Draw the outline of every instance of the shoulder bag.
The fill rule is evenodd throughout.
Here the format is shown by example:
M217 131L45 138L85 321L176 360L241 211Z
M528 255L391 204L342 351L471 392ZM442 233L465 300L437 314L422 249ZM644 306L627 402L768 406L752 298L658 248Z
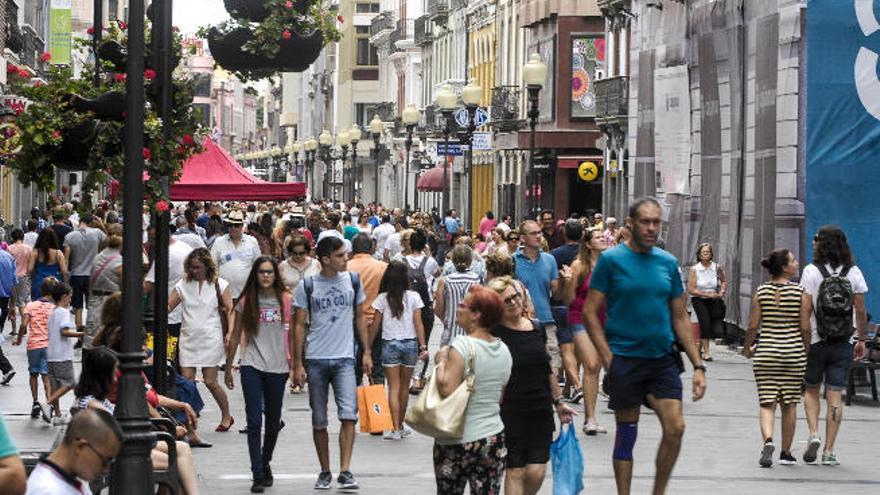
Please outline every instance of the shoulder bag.
M452 394L444 398L440 395L436 381L436 367L418 398L406 415L405 420L413 429L425 435L435 438L450 439L461 438L463 434L465 425L465 417L470 396L474 392L475 372L474 368L476 350L472 342L468 338L468 348L470 355L468 359L464 379Z

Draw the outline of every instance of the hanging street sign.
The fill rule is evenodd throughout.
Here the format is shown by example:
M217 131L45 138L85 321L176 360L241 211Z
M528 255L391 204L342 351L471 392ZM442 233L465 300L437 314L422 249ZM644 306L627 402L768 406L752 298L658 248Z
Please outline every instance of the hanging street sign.
M457 143L449 143L448 153L445 143L437 143L437 154L440 156L463 156L463 151L461 145Z
M475 121L476 126L479 127L485 125L489 122L489 115L487 111L481 107L478 107L476 112ZM464 128L468 127L468 113L467 108L462 108L455 112L455 119L459 126Z

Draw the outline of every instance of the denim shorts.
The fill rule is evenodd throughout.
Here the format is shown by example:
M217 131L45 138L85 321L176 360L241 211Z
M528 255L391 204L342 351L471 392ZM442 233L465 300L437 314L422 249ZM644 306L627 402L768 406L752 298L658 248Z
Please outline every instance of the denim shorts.
M560 329L558 332L558 339L560 345L573 343L573 339L575 335L581 332L586 332L585 324L581 323L572 323L567 326L565 330Z
M328 425L327 409L329 389L332 383L334 396L337 407L337 413L339 421L357 421L358 417L355 366L355 358L341 358L337 359L305 359L305 366L307 377L310 407L312 411L312 429L326 429Z
M75 309L81 309L85 306L85 302L88 296L90 277L88 276L70 276L70 283L73 292L71 302L71 306Z
M382 366L389 367L403 366L405 367L414 368L418 359L418 346L417 339L405 339L403 340L383 340L382 345Z
M17 297L16 298L16 305L20 307L25 305L30 302L31 286L30 276L25 275L25 276L19 278L17 284L15 285Z
M804 381L807 388L814 388L820 386L824 382L828 389L837 390L842 390L846 389L849 368L853 358L853 345L848 342L829 342L821 341L812 345L807 360L807 364Z
M670 354L659 358L638 358L619 356L614 356L607 374L608 385L610 398L609 407L613 410L622 410L634 408L646 403L647 396L651 395L658 399L669 399L682 400L682 383L680 377L680 371L674 355Z
M48 360L47 358L48 348L31 349L27 351L28 367L29 374L34 375L48 375Z

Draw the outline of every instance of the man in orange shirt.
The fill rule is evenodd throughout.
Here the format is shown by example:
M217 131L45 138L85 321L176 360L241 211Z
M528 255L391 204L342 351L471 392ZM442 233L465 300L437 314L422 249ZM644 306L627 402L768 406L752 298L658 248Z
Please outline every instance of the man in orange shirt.
M15 261L17 282L16 289L16 307L10 308L10 320L12 324L12 331L15 332L16 324L15 311L17 308L20 315L24 307L30 300L31 289L30 286L30 278L28 274L29 261L33 251L32 247L24 243L24 233L21 229L17 228L11 232L12 245L8 246L7 250L13 257Z
M373 256L374 249L373 240L368 233L359 233L352 238L352 258L348 261L347 268L349 272L357 272L360 277L365 295L364 307L364 314L367 327L371 326L375 313L372 304L379 293L381 281L387 267L387 263L377 260ZM382 366L373 366L371 376L373 383L384 383L384 374ZM381 338L376 338L372 351L373 363L381 363ZM362 376L360 359L358 359L357 368L358 385L362 384Z

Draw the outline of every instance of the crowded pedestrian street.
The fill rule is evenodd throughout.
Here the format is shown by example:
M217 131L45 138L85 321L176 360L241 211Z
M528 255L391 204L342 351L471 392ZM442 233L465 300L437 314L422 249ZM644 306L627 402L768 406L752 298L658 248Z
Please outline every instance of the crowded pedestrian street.
M0 278L0 495L320 493L479 495L879 493L880 370L880 251L876 247L880 109L877 0L0 0Z

